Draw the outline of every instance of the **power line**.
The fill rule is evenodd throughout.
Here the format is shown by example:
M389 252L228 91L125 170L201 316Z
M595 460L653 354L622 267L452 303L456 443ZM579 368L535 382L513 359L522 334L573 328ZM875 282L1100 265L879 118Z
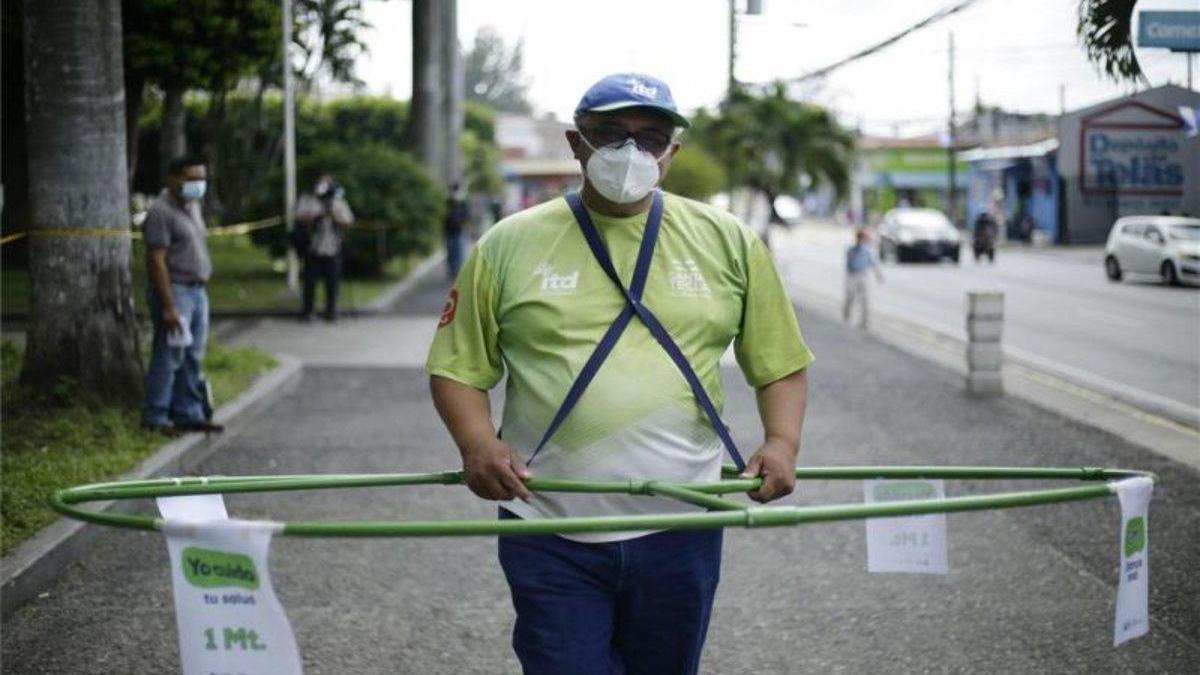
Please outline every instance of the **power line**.
M820 78L843 66L876 53L900 40L908 35L961 11L976 3L979 0L964 0L956 4L940 9L931 15L900 32L882 41L853 54L832 64L789 80L794 83L798 83Z

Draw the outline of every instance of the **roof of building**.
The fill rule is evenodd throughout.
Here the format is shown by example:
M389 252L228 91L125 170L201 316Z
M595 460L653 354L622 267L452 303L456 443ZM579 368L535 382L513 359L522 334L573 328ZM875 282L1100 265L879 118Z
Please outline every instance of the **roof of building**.
M887 149L935 149L944 147L941 138L935 134L903 138L872 136L863 136L858 139L857 146L859 150Z
M962 161L973 162L1039 157L1044 156L1058 149L1060 143L1056 137L1051 137L1032 143L1020 145L1006 145L977 148L961 152L957 155Z

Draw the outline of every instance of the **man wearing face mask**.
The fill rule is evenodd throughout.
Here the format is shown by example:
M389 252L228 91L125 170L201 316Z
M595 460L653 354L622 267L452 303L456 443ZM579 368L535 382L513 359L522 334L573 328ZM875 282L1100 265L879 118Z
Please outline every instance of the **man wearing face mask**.
M617 74L598 81L583 96L566 139L585 172L583 190L512 215L489 230L468 258L446 305L427 362L435 404L460 451L467 485L481 498L501 501L501 519L627 515L700 510L679 502L646 496L531 493L522 480L530 476L596 480L717 481L723 459L764 482L749 496L763 503L791 493L807 396L806 368L812 359L771 258L755 233L724 211L656 190L679 147L676 130L687 127L665 83L647 75ZM512 643L526 673L696 673L719 576L722 535L718 530L500 537L499 554L517 615ZM719 360L731 342L747 380L757 391L764 440L746 463L719 417L723 397ZM487 394L508 371L501 435L492 425Z
M200 207L206 188L206 166L202 158L186 157L173 160L168 167L167 186L149 207L143 226L149 280L148 303L153 324L152 352L145 379L145 401L142 416L144 426L174 436L183 431L220 432L222 427L210 422L211 411L206 384L201 373L209 322L209 305L206 288L212 269Z

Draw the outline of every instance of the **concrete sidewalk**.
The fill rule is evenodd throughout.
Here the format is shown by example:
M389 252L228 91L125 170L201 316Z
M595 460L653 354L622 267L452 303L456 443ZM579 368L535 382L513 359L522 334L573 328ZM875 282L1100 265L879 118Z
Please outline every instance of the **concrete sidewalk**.
M1200 662L1199 547L1194 540L1200 509L1196 472L1112 436L1014 399L973 400L963 396L960 376L822 317L801 314L802 327L818 358L812 369L812 393L801 458L802 465L903 464L1068 466L1124 466L1155 471L1162 477L1151 511L1152 633L1118 650L1110 647L1117 558L1117 508L1114 500L949 516L951 574L942 576L867 575L862 523L727 532L723 576L701 672L708 673L861 672L1008 672L1185 673ZM520 671L508 645L513 616L492 539L333 540L281 538L274 544L271 569L310 673L514 673ZM309 366L299 387L200 469L210 475L420 471L456 468L459 460L428 399L426 377L419 368L447 286L430 278L400 305L398 316L340 322L333 326L265 323L238 337L272 350L286 342ZM179 668L165 545L153 533L106 532L87 561L70 570L48 594L19 610L4 626L1 651L6 673L162 673ZM232 515L249 518L350 520L492 517L496 508L460 488L434 487L235 496L228 499ZM746 453L760 435L752 393L735 370L727 369L727 419ZM786 504L861 502L859 483L807 483ZM950 496L1024 488L1022 484L950 483Z

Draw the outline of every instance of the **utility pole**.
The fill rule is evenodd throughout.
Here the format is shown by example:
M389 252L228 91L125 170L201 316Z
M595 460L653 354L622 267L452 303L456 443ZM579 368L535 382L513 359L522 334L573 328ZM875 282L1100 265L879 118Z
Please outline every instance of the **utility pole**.
M954 73L955 57L954 35L952 30L949 34L949 56L948 73L949 95L948 143L947 147L948 161L948 215L952 222L956 222L956 209L957 205L956 192L956 145L957 139L955 125L956 114L955 109L955 77Z
M440 12L441 44L441 57L440 70L442 99L440 109L443 135L442 150L443 171L442 178L447 189L462 178L460 139L463 124L464 74L457 32L457 0L440 0L437 4Z
M294 227L294 212L296 197L296 174L294 103L294 85L290 57L290 44L292 40L292 13L291 0L282 0L282 73L284 93L283 115L284 119L284 155L285 186L284 224L289 235ZM298 257L294 247L288 246L286 255L287 267L287 287L290 293L298 293Z
M737 0L729 0L729 43L727 97L731 95L737 85L735 73L736 69L737 49ZM763 11L763 0L747 0L746 15L761 15Z
M735 73L737 32L736 0L729 0L728 4L729 10L729 43L728 66L727 98L731 97L736 85Z
M441 90L441 42L443 34L437 0L412 0L413 58L413 87L408 132L417 156L431 176L437 181L445 176L442 149L444 140L442 120L443 116Z
M1065 101L1065 83L1060 83L1058 90L1060 116L1065 115L1066 110Z

